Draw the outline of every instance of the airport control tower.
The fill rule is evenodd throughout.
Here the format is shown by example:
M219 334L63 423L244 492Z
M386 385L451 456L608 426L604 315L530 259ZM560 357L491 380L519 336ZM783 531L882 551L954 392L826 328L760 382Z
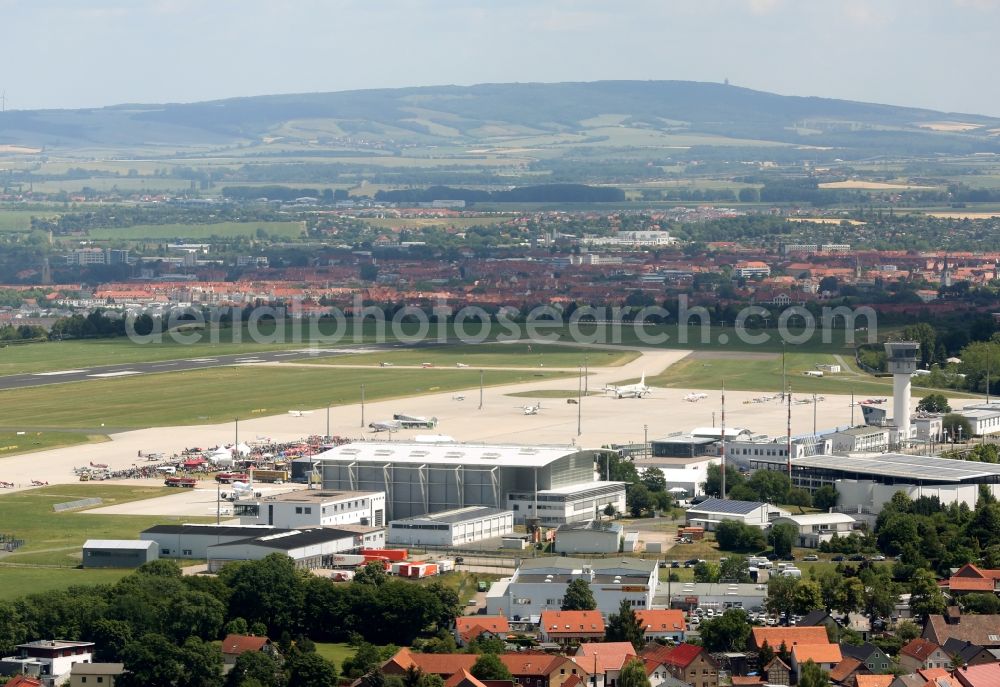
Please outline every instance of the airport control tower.
M907 341L885 342L888 370L893 376L893 420L899 432L898 443L905 446L909 441L910 431L910 413L911 379L913 374L916 370L920 343Z

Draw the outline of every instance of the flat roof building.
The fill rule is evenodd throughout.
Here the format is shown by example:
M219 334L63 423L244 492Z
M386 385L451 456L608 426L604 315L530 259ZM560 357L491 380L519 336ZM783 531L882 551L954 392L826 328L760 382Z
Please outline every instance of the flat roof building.
M483 506L471 506L463 508L444 511L427 515L393 521L388 524L387 543L391 545L455 547L478 542L487 539L500 537L513 531L513 512L508 510L499 510Z
M294 561L297 567L308 569L334 566L334 558L337 554L356 553L363 549L374 549L383 548L385 544L384 529L359 526L345 526L341 528L322 528L277 531L273 533L207 546L208 567L210 572L218 571L228 563L237 561L260 560L273 553L284 553Z
M241 524L252 525L269 525L285 528L331 526L354 524L378 527L385 525L385 492L340 491L323 489L292 491L262 498L244 499L234 503L234 515L240 517Z
M554 551L561 554L570 554L616 553L621 550L623 533L623 529L620 524L602 520L592 520L583 522L570 523L562 525L557 529L555 536Z
M87 568L103 567L108 568L136 568L147 562L159 559L156 542L150 541L124 540L107 540L89 539L84 543L82 553L82 567Z
M761 528L767 528L776 518L789 515L787 511L763 502L736 501L712 498L690 507L686 512L686 525L691 526L697 526L704 527L706 531L714 531L720 522L730 520Z
M324 489L385 492L387 519L401 519L469 506L487 506L500 510L511 509L519 522L532 514L511 507L509 494L551 494L560 488L582 489L594 486L595 451L571 446L493 444L408 441L404 442L358 442L335 447L319 455ZM624 487L619 484L618 488L624 500Z

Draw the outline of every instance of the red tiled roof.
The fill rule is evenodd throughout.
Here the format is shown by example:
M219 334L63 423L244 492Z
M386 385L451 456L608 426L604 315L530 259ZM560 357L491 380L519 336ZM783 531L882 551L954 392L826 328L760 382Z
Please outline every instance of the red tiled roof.
M840 663L843 658L838 644L823 643L825 644L798 644L792 647L792 655L800 665L810 660L818 664L833 664Z
M954 677L963 685L970 687L1000 687L1000 663L988 663L984 664L964 667L957 670L953 673Z
M742 685L757 685L764 684L763 678L756 676L731 676L731 684L735 686Z
M43 683L39 680L35 678L22 675L19 675L12 678L5 683L5 687L41 687Z
M951 590L960 591L987 591L992 592L995 588L995 581L990 578L984 578L962 577L952 576L949 580L948 585Z
M682 643L672 648L664 657L664 663L681 667L686 667L699 656L702 651L702 647L686 643Z
M520 652L501 654L499 658L514 676L544 676L552 672L557 662L572 660L562 656L554 656L540 652Z
M581 643L576 657L578 664L586 668L594 669L596 656L596 664L598 672L604 672L620 670L628 658L636 656L636 652L631 642L601 642L599 643Z
M648 632L667 632L684 631L686 627L684 612L676 609L665 609L661 610L637 610L635 614L640 625Z
M253 651L259 651L271 641L265 636L259 636L230 634L225 637L222 643L221 647L223 654L240 654Z
M783 642L788 650L797 644L829 644L826 627L752 627L752 634L753 643L756 648L760 648L766 642L773 650L777 651Z
M922 662L928 658L939 646L927 640L920 638L916 638L901 648L899 653L905 655L912 657Z
M467 685L473 687L486 687L483 683L476 678L467 670L463 668L449 677L444 683L444 687L458 687L463 685Z
M855 677L857 687L889 687L889 686L895 678L892 674L883 675L875 674L870 675L866 674L860 674Z
M415 667L428 674L436 674L445 677L449 677L462 670L471 670L478 656L470 654L428 654L416 653L405 646L383 665L383 669L391 664L397 667L400 673L411 667Z
M548 635L590 633L604 633L605 627L602 614L598 611L542 611L540 618L540 627Z
M510 632L509 620L503 616L463 616L456 618L456 628L457 632L463 641L469 641L477 637L485 632L489 632L496 635L503 635Z
M829 676L832 682L842 682L848 678L855 671L863 665L861 661L852 657L846 657L830 670Z

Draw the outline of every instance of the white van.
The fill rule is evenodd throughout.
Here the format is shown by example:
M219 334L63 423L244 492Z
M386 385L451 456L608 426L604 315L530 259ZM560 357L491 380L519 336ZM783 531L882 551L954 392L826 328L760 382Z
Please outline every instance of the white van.
M781 576L796 578L801 578L802 574L800 569L794 568L786 568L780 572Z

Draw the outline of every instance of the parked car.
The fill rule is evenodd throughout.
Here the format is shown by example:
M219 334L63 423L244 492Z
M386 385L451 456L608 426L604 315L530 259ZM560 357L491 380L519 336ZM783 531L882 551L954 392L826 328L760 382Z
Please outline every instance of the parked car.
M845 556L841 554L840 554L833 556L831 560L835 562L841 562L846 560Z
M805 561L818 561L819 559L818 555L814 554L811 554L804 556L802 560Z
M880 554L875 554L877 555L872 556L870 560L873 561L885 561L886 557L884 555Z
M862 554L854 554L849 557L850 562L851 561L865 561L866 557Z

